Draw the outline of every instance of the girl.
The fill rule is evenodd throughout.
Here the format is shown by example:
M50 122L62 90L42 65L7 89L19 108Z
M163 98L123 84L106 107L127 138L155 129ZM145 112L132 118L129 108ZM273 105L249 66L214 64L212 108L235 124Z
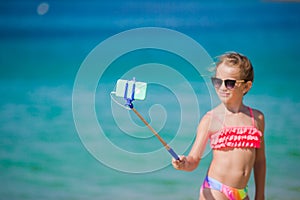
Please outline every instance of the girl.
M200 195L199 199L234 200L238 200L249 199L247 192L247 184L251 174L252 168L254 169L254 178L256 187L255 196L255 200L260 200L264 199L265 182L266 167L265 146L263 137L264 129L264 115L259 111L251 108L243 104L243 96L251 89L254 77L253 68L248 58L238 53L226 53L220 57L216 67L215 77L210 78L222 103L204 115L198 126L196 139L188 156L180 156L180 160L172 160L172 164L175 169L189 171L194 170L199 164L207 142L210 138L210 144L213 151L213 158L200 191Z

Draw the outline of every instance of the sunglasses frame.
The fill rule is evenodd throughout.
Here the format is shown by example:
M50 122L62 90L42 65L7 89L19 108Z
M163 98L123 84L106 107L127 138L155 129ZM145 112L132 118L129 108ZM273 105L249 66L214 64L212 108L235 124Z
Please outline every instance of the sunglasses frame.
M224 82L225 87L229 90L233 90L235 87L237 83L242 83L246 82L245 80L241 80L227 79L222 79L214 77L211 77L211 79L212 83L215 88L220 88L223 84ZM220 85L218 87L215 83L215 79L217 81L222 81ZM234 83L233 87L230 87L229 85L230 83L228 82L232 82Z

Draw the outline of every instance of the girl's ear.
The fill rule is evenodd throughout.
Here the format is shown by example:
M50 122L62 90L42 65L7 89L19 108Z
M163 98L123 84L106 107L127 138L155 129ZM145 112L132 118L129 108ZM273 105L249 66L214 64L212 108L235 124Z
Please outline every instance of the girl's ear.
M247 81L243 90L244 95L245 94L251 89L252 85L252 81Z

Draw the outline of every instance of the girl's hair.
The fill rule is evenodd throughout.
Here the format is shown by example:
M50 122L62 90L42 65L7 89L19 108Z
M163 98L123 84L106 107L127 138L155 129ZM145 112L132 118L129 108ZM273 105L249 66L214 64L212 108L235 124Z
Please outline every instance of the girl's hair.
M228 52L230 53L226 53L220 56L219 56L217 64L216 62L216 67L217 69L219 65L223 63L229 66L236 67L240 68L241 76L240 78L246 81L246 82L249 81L253 82L254 78L254 74L253 67L249 59L245 56L241 54L234 52Z

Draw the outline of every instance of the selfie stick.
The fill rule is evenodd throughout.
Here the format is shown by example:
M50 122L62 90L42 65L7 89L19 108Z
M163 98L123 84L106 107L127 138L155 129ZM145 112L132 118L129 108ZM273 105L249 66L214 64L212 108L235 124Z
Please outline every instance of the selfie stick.
M134 111L134 112L143 122L151 131L159 140L170 154L177 160L180 160L179 156L175 153L175 152L161 137L149 124L143 117L134 107L132 101L134 101L135 83L135 78L133 78L133 82L134 80L131 96L130 98L127 97L128 87L128 80L125 86L124 98L127 102L126 104L130 109Z

